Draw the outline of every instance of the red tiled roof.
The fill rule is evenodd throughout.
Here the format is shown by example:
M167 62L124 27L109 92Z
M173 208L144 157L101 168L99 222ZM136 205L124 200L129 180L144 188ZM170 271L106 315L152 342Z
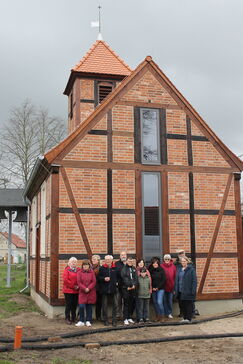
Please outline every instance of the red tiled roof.
M77 72L98 73L102 74L123 75L127 76L131 74L132 70L130 68L104 41L97 40L94 44L86 54L80 61L72 70Z
M18 235L14 234L12 234L12 243L18 248L26 248L26 242L19 237ZM7 240L8 238L8 234L7 232L3 232L2 234Z

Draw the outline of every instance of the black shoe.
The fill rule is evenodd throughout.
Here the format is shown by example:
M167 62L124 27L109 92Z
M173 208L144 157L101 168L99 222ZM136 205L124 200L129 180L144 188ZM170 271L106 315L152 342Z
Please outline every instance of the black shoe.
M116 327L117 325L117 321L113 321L112 324L113 327Z
M108 321L104 321L104 326L109 326L109 322Z
M181 313L177 316L179 317L183 317L183 314Z
M69 325L71 325L73 323L69 320L71 319L66 318L68 319L65 319L66 323Z

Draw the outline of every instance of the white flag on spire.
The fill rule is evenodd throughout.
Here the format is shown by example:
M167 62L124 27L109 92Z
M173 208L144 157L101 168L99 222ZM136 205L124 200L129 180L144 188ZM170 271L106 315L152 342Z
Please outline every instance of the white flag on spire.
M99 27L99 21L91 21L91 27Z

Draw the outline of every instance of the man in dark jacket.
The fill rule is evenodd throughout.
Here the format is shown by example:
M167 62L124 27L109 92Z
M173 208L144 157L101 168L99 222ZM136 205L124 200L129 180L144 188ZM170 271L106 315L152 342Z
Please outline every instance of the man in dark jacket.
M122 318L123 306L122 287L122 285L121 272L126 263L127 255L126 251L121 251L120 254L120 258L115 264L116 268L117 266L118 274L118 282L117 301L118 305L117 312L117 318Z
M123 268L121 272L122 286L122 294L124 302L123 313L124 325L129 325L131 322L133 325L134 321L132 319L132 312L135 305L136 294L136 290L138 285L138 278L136 269L133 265L133 259L132 257L128 257L126 261L126 265Z
M117 296L118 276L118 272L113 261L113 256L109 255L105 255L105 261L101 268L100 268L98 276L98 280L100 284L100 291L102 295L102 315L104 322L105 327L109 324L108 319L108 302L110 301L112 305L112 325L115 326L117 325L116 315L117 313Z

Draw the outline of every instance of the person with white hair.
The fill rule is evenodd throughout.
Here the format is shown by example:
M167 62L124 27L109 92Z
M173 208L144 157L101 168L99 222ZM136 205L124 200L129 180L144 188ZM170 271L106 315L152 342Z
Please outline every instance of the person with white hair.
M165 254L163 259L164 261L161 265L165 272L166 278L165 286L164 299L164 304L165 316L166 316L171 319L173 318L172 314L173 296L175 283L176 275L176 271L177 271L170 254Z
M78 297L79 289L77 281L77 273L81 269L77 267L77 260L75 257L71 257L68 262L68 264L65 268L63 274L63 291L65 298L65 319L67 323L69 325L75 322L76 318L76 313L78 301Z
M104 264L100 267L98 277L100 292L102 295L102 317L104 321L104 325L107 326L109 325L108 314L108 303L112 304L112 325L115 326L117 325L117 317L116 319L117 311L117 298L118 276L118 271L113 261L113 255L106 255L104 260Z
M121 272L123 268L126 264L127 256L127 252L124 250L123 249L120 253L120 258L115 264L117 268L118 272L118 283L117 298L118 304L117 315L117 319L121 319L123 316L123 310L124 302L122 294L122 283Z

